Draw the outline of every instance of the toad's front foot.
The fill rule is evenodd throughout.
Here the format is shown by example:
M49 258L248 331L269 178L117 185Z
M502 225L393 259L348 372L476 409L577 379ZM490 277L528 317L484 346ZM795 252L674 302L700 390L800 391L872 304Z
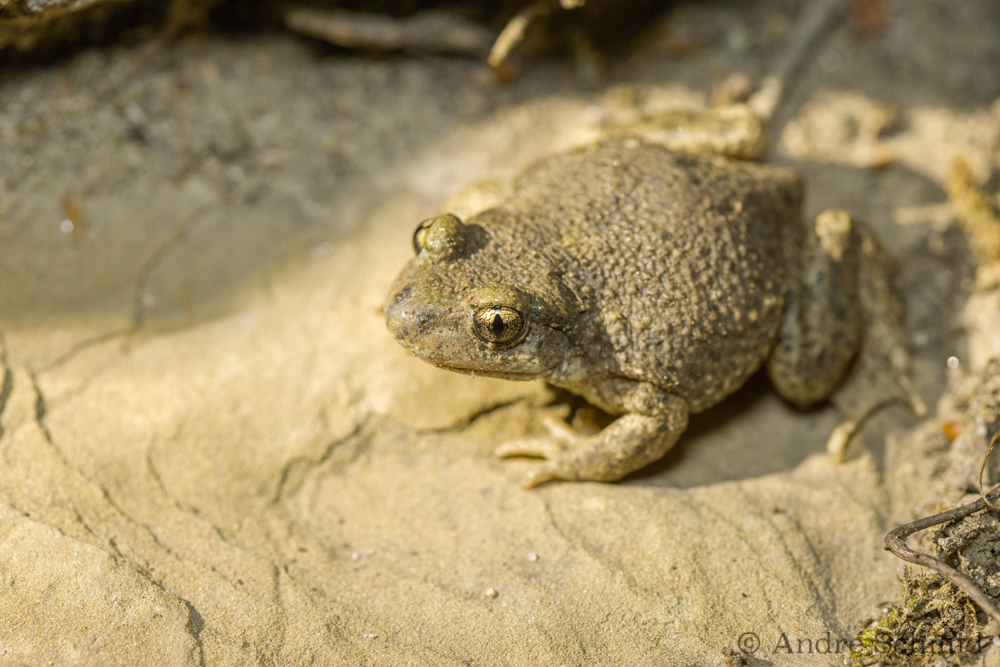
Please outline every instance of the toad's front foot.
M527 477L523 488L529 489L548 481L557 479L570 480L580 479L574 466L572 451L585 448L584 442L588 438L579 435L563 421L549 414L544 414L540 419L549 434L549 439L523 439L505 443L496 449L494 453L497 458L520 457L529 457L546 459L545 463L534 466Z
M549 438L520 440L504 444L494 452L500 458L523 456L542 458L545 462L537 465L530 471L524 486L530 488L554 479L612 482L661 458L675 443L686 427L688 413L686 405L680 398L672 397L667 409L656 415L627 414L594 436L580 436L563 422L549 418L543 422L549 432Z
M568 480L576 480L580 478L574 467L570 449L552 441L540 440L523 440L506 443L498 448L494 454L499 458L522 456L546 459L545 463L535 465L529 472L522 488L530 489L548 481L557 479Z

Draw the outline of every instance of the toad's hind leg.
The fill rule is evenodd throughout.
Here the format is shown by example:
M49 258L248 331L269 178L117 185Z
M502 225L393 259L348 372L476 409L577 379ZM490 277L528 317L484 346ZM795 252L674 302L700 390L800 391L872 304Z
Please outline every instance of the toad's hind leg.
M844 376L860 345L864 320L859 292L861 256L860 240L857 227L844 212L826 211L816 218L814 233L806 234L802 246L790 241L786 246L786 257L798 258L799 264L789 261L788 295L778 343L767 360L767 371L776 390L787 400L800 407L807 407L830 396Z
M891 273L892 261L873 232L860 226L861 260L859 275L859 295L864 317L864 334L854 367L832 400L842 415L842 421L828 438L827 451L836 460L843 461L849 439L866 417L890 401L897 400L908 405L916 416L925 416L927 408L912 382L910 361L903 324L903 310L899 295L893 284Z
M828 397L841 385L833 400L841 412L842 420L828 439L827 450L836 460L842 460L849 438L868 415L891 399L909 403L918 414L926 410L913 388L909 376L909 360L902 328L902 309L891 280L889 259L873 233L841 211L828 210L817 216L814 232L807 235L803 249L789 248L790 256L799 256L802 262L790 277L788 300L779 340L767 363L767 371L777 391L789 401L804 408Z

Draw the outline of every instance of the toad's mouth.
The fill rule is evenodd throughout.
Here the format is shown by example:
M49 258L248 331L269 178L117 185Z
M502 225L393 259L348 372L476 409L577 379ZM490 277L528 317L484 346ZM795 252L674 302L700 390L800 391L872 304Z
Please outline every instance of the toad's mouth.
M476 377L486 377L510 380L515 381L529 381L535 379L543 379L551 376L556 367L554 366L529 372L504 370L486 370L474 368L458 366L435 361L431 361L436 367L451 371Z

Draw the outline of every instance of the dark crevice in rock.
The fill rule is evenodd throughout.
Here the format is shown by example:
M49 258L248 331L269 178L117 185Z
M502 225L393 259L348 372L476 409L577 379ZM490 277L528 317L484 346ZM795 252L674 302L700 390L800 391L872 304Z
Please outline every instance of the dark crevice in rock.
M65 468L78 476L98 491L102 499L116 514L127 522L141 529L159 549L180 563L185 563L184 559L173 551L169 546L162 542L151 526L136 519L127 513L111 496L106 488L79 468L72 465L53 437L45 421L48 410L48 405L34 373L28 372L36 395L35 420L40 431ZM111 535L104 538L119 557L128 562L153 583L162 588L161 584L146 567L125 557ZM203 565L226 582L231 580L211 565ZM81 524L87 525L80 516Z
M727 515L715 511L703 502L698 502L689 494L687 500L689 510L699 519L700 523L707 525L712 518L719 520L730 528L728 532L733 540L741 542L748 552L759 557L758 553L743 527L738 523L731 521ZM753 567L759 572L759 581L764 581L768 579L781 580L786 574L780 571L776 572L770 564L765 559L761 559L752 566L748 562L747 567ZM767 612L762 616L767 619L769 623L775 623L780 617L780 609L783 605L780 600L775 600L766 593L761 597ZM699 577L710 578L715 574L704 568L700 560L693 562ZM787 554L788 545L783 545ZM779 526L778 531L782 532Z
M363 451L369 439L363 433L370 422L366 420L358 424L348 435L334 440L327 445L320 456L314 458L303 456L293 457L283 466L278 478L275 492L272 498L272 503L280 503L286 495L286 488L290 483L294 475L300 480L308 470L317 468L328 462L336 451L352 440L358 440L358 444L345 462L332 471L333 474L341 471L355 461Z
M177 598L187 607L188 613L188 620L186 629L194 640L196 650L197 664L204 667L206 663L203 644L200 634L206 625L202 616L189 600L182 598Z
M437 434L459 432L471 427L477 420L518 403L526 399L520 398L515 398L510 400L505 401L492 405L484 407L446 426L414 429L412 432L417 435Z
M581 551L588 557L613 576L617 575L629 590L640 598L662 604L665 598L664 594L660 591L643 586L637 581L634 575L630 573L629 568L611 556L590 545L586 540L571 534L560 525L551 504L547 501L543 501L543 507L550 524L558 535L569 545Z
M113 330L88 339L83 340L76 343L67 351L39 372L46 373L56 369L66 364L71 361L79 354L93 347L112 340L126 336L130 332L126 330Z
M279 565L271 563L273 585L272 598L275 604L274 623L279 636L275 640L273 645L270 649L271 654L276 658L280 657L283 653L288 637L288 613L283 601L281 590L282 572L286 570Z
M165 498L179 511L206 525L218 538L221 542L234 549L245 550L242 546L233 543L218 526L204 518L197 509L182 502L168 490L158 470L152 460L151 451L147 450L145 459L147 468L157 487ZM207 566L214 572L224 576L212 566Z
M36 423L46 440L57 452L61 460L67 467L71 467L66 460L61 451L54 445L51 434L45 422L45 418L47 411L47 403L39 385L37 378L34 372L29 371L29 377L36 397L35 404L35 419Z
M830 583L822 580L822 577L811 576L810 569L821 571L825 570L822 554L807 533L806 527L791 512L786 517L789 523L795 527L795 534L799 536L812 557L812 563L806 564L800 563L796 557L796 550L788 547L786 540L780 540L787 557L795 564L797 570L802 576L803 581L808 582L807 587L812 592L815 601L814 606L824 617L827 627L836 628L840 625L837 612L837 597L831 589ZM840 627L838 636L848 636L851 629ZM825 585L825 590L820 590L820 581Z
M193 212L189 217L168 240L159 246L140 267L134 290L132 324L130 334L134 334L142 328L146 320L146 308L145 299L149 282L153 274L167 256L185 241L203 219L202 215L206 210L205 206Z
M7 402L13 390L13 375L7 359L6 341L1 331L0 333L0 370L2 370L3 376L2 386L0 386L0 438L2 438L4 433L2 418L6 408Z

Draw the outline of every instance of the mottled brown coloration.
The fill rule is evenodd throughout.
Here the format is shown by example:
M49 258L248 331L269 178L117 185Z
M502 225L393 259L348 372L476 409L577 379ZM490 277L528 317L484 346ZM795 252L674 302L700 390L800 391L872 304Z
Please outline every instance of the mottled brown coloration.
M803 187L797 174L786 169L711 156L679 153L632 138L618 138L548 159L525 171L505 202L462 223L449 214L422 223L414 242L418 254L395 282L386 305L387 325L400 343L427 361L451 370L515 379L541 378L579 394L612 414L628 414L594 437L584 438L556 430L551 441L513 443L498 450L498 455L537 455L549 460L532 475L530 486L552 478L614 480L661 457L685 429L688 415L720 402L766 362L776 389L791 402L805 406L827 397L838 385L860 345L865 318L859 292L863 240L870 234L843 213L828 211L818 218L813 234L799 221ZM504 330L506 308L524 315L518 331ZM496 332L484 332L485 323L495 322Z

